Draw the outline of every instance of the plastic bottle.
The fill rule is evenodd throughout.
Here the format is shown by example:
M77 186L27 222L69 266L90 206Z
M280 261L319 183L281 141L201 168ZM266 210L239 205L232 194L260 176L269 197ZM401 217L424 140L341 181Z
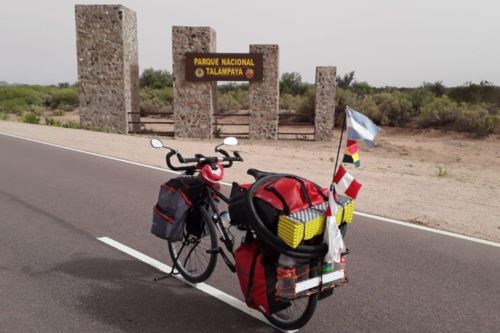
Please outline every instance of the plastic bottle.
M297 275L296 276L296 271L294 267L288 267L278 266L277 269L276 296L283 298L293 298L295 295L295 287Z

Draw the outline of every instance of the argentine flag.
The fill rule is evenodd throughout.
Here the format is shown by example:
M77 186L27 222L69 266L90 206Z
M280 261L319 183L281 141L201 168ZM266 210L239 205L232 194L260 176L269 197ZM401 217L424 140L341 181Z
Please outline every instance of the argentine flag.
M380 128L375 125L369 118L347 106L346 109L346 118L348 134L348 139L358 140L361 139L370 147L374 147L374 139L376 135L380 132Z

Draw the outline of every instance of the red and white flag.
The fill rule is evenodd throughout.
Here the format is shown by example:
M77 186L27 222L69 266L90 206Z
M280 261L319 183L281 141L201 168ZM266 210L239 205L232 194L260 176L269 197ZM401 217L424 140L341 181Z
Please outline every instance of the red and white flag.
M342 193L351 198L352 199L356 199L357 195L363 185L356 181L352 175L348 173L342 165L338 169L334 177L333 181L335 185L335 188L338 193Z

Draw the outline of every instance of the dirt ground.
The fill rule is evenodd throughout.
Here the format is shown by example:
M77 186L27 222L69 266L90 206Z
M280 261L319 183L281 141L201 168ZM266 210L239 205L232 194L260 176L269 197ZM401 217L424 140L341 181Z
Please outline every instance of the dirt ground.
M357 210L365 212L412 222L494 241L500 241L500 136L496 135L483 139L474 139L462 134L428 130L415 130L384 128L377 141L379 146L371 150L362 144L360 154L361 168L346 167L363 186L357 200ZM226 181L248 182L252 178L245 173L247 169L253 167L261 170L292 173L311 179L323 185L328 186L332 176L338 138L331 142L293 141L259 141L241 140L237 148L246 161L226 170ZM149 137L131 136L1 121L0 132L8 133L157 166L164 167L164 150L156 150L149 147ZM213 153L213 147L219 140L170 139L163 140L165 144L178 149L186 156L199 152L207 155Z

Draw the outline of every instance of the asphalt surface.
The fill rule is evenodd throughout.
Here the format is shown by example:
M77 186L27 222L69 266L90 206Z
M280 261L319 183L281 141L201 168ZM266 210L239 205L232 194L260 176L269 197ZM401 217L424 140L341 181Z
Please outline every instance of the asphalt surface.
M166 244L149 233L152 206L155 202L159 185L172 175L164 172L5 136L0 134L0 332L216 332L227 331L250 332L274 332L273 328L237 309L175 279L152 282L162 273L99 241L95 237L106 236L159 260L169 263ZM352 253L348 259L349 286L335 291L333 296L320 302L313 319L301 332L500 332L500 248L387 223L357 216L348 232L346 242ZM242 299L237 279L219 259L215 273L206 283Z

